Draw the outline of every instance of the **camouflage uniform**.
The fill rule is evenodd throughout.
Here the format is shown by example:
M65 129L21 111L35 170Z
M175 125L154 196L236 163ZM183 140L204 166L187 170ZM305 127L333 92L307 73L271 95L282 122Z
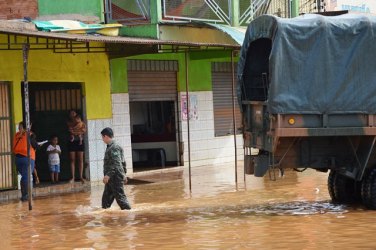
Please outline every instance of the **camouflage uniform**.
M117 142L112 141L107 147L105 154L104 161L104 176L110 176L109 180L105 187L102 198L102 208L109 208L115 199L122 210L127 209L131 209L130 205L124 192L124 180L126 172L124 156L123 150L121 146L116 143Z

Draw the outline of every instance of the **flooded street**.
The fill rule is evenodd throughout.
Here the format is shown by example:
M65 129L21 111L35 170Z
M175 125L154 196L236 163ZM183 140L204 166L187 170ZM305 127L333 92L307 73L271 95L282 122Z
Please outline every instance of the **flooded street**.
M327 174L308 170L302 173L288 171L284 177L277 177L277 181L272 181L267 178L256 178L247 176L245 186L242 175L239 170L239 183L236 187L233 166L214 167L192 168L192 193L189 192L188 171L158 173L148 176L135 176L125 190L134 208L130 211L121 211L115 202L110 210L101 210L100 205L103 186L94 187L91 192L52 197L37 198L34 203L33 211L29 212L27 203L17 202L1 205L0 212L1 249L312 249L333 248L351 249L356 248L375 249L374 235L376 231L376 212L364 210L361 206L334 205L330 203L326 185Z

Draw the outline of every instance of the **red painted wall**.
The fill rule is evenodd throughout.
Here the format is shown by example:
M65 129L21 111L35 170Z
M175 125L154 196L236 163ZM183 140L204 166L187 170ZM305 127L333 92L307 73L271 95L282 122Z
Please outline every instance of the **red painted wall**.
M37 0L0 0L0 19L17 19L21 18L26 17L36 18L38 14L38 5Z

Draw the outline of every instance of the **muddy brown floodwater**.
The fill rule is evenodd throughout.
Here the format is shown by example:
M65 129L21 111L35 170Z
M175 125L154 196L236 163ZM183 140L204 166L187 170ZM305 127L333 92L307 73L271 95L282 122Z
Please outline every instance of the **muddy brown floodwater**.
M160 172L149 176L135 176L131 184L125 188L133 207L132 211L120 211L117 205L108 210L101 210L100 205L102 186L92 188L91 192L35 199L33 209L29 213L27 203L16 202L0 205L0 226L1 238L0 249L356 249L376 249L376 212L366 210L360 206L335 205L330 202L326 184L327 174L308 170L302 173L287 171L285 176L274 181L264 178L247 177L244 185L243 176L239 171L239 184L235 186L233 166L209 166L192 169L192 192L189 191L187 170L164 173Z

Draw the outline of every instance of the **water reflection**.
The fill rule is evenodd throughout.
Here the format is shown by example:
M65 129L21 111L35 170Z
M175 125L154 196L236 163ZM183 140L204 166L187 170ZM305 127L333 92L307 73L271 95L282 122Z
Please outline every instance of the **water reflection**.
M283 204L273 204L258 206L254 208L247 208L242 210L241 213L246 215L252 214L257 215L261 214L272 215L309 215L329 213L336 213L340 214L348 212L348 211L344 205L333 204L328 202L311 202L298 201L294 202L291 202Z
M127 192L134 208L130 211L121 211L116 205L107 211L100 208L100 201L103 187L94 187L91 193L81 193L45 198L36 199L33 211L29 212L25 203L17 202L0 206L0 231L2 235L2 249L312 249L341 247L345 249L359 247L372 249L376 247L372 240L376 228L374 211L367 211L360 207L350 207L330 203L326 187L326 174L310 171L300 174L288 172L276 181L247 177L245 184L241 183L236 187L234 180L233 168L229 167L202 169L194 169L192 183L192 193L188 191L187 172L172 173L176 178L167 177L168 173L138 178L150 184L126 186Z

